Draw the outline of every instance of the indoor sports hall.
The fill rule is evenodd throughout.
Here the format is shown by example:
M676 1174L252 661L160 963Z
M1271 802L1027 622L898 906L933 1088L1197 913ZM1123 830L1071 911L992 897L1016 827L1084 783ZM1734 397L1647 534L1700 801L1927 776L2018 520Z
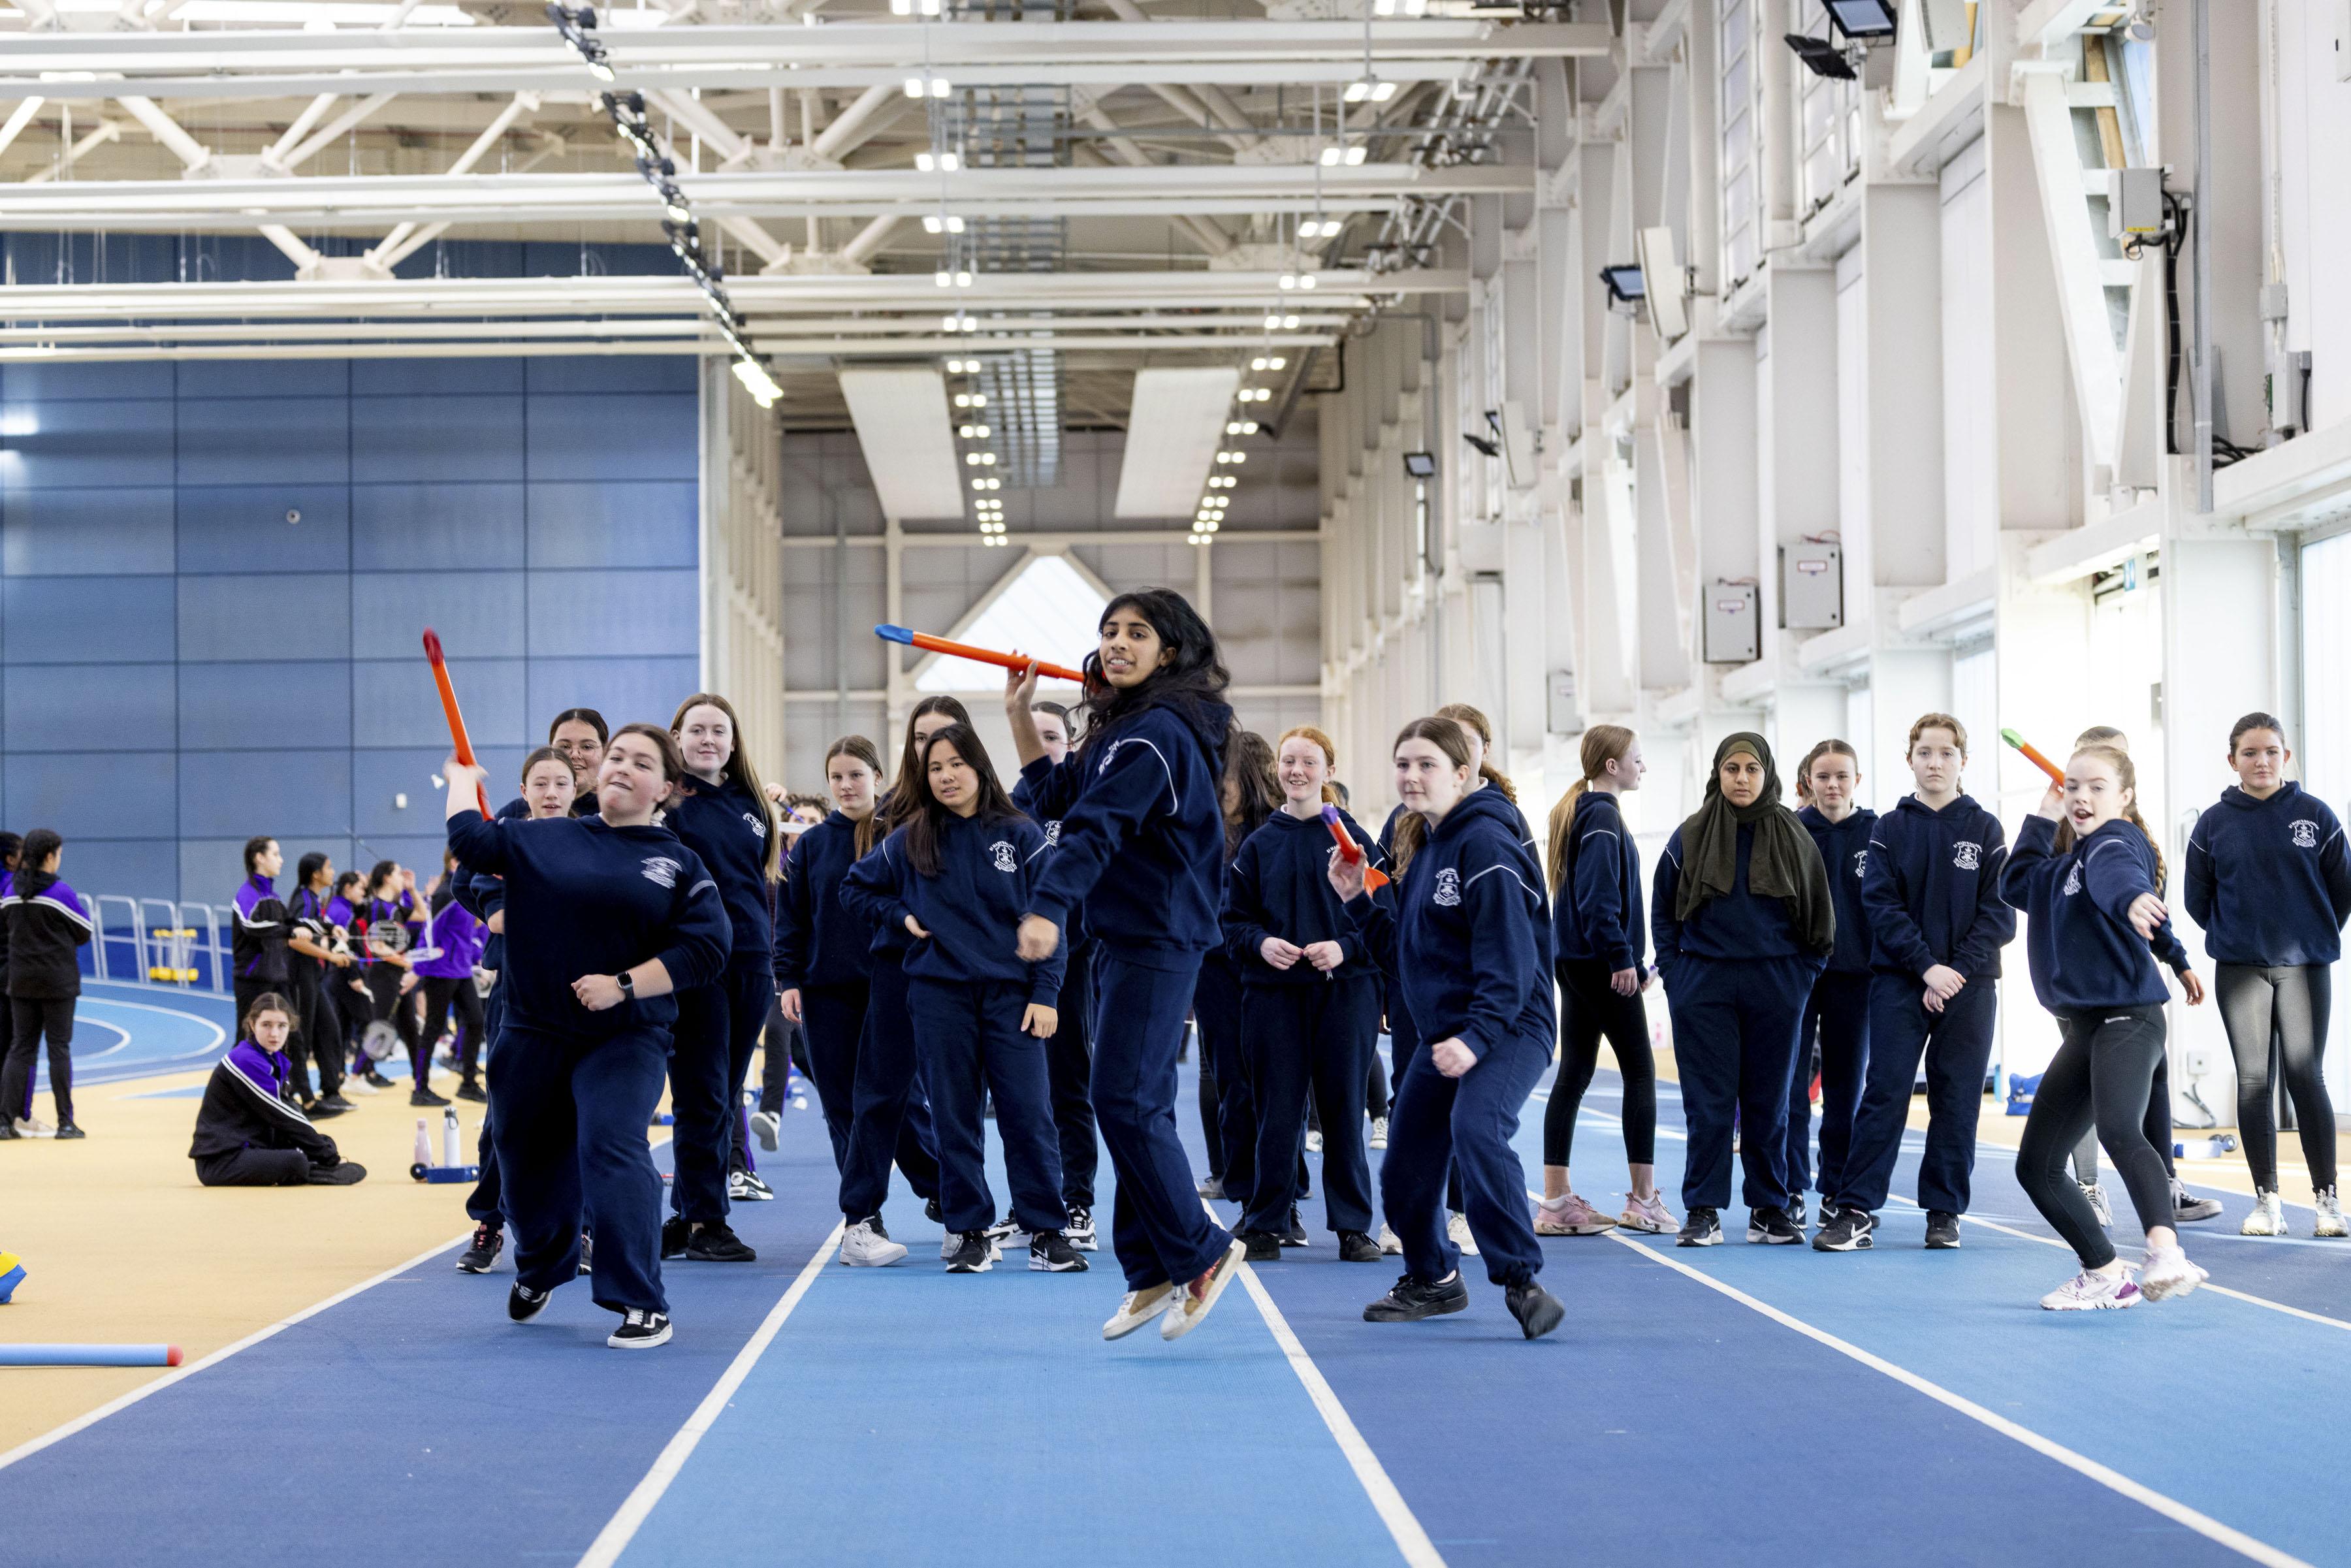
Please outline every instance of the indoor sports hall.
M2336 1187L2351 1036L2333 1008L2351 888L2351 309L2334 283L2351 236L2351 10L2328 0L0 0L0 1559L48 1565L904 1564L1865 1568L1990 1562L2351 1568L2351 1230Z

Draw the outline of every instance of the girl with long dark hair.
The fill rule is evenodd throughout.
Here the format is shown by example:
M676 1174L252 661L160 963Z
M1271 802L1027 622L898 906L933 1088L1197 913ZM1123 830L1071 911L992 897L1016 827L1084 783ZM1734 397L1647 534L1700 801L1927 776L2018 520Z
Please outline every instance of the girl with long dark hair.
M0 889L0 921L5 921L8 938L7 1000L14 1016L11 1046L0 1076L0 1123L13 1118L12 1134L76 1140L86 1135L74 1120L70 1051L81 980L77 949L93 939L93 921L78 894L59 874L64 841L54 830L36 829L24 836L17 868ZM36 1058L46 1038L50 1086L57 1119L53 1127L29 1115Z
M237 1043L214 1065L203 1094L190 1151L199 1183L204 1186L350 1186L365 1178L365 1167L342 1157L333 1140L315 1128L308 1115L291 1103L294 1067L289 1043L297 1024L295 1005L276 992L262 992L241 1010Z
M283 993L289 988L287 941L291 930L288 911L275 891L275 878L282 869L283 854L277 839L260 834L246 841L241 854L246 875L232 899L232 978L236 1014L241 1019L256 998L264 992Z
M1083 741L1058 766L1048 758L1030 711L1036 667L1008 677L1006 713L1040 814L1062 822L1059 846L1034 886L1018 932L1019 956L1033 963L1051 956L1080 907L1098 944L1093 1103L1118 1178L1113 1240L1129 1291L1102 1332L1113 1340L1157 1321L1164 1339L1178 1338L1201 1323L1239 1267L1246 1249L1203 1210L1175 1124L1176 1061L1201 956L1218 943L1225 830L1217 789L1232 714L1223 696L1230 682L1211 632L1185 599L1169 589L1148 589L1113 598L1100 621L1098 648L1086 658Z

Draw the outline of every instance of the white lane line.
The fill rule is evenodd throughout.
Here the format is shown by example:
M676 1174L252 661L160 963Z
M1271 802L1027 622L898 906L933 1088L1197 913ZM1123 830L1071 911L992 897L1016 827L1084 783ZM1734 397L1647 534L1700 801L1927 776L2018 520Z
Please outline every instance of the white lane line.
M580 1560L579 1568L611 1568L625 1549L806 1293L843 1237L846 1223L838 1221L757 1330L601 1531Z
M89 1427L109 1416L373 1288L428 1261L470 1239L469 1231L431 1248L383 1271L301 1310L184 1366L178 1368L0 1456L1 1470Z
M1609 1238L1802 1334L1898 1382L2201 1535L2269 1568L2312 1568L2311 1564L2231 1527L2138 1481L1877 1355L1826 1332L1654 1249L1611 1231Z
M1446 1568L1444 1560L1319 1369L1252 1269L1244 1263L1240 1270L1241 1281L1374 1509L1410 1568Z
M2351 1322L2230 1288L2207 1281L2196 1288L2262 1308L2329 1327L2351 1333ZM2072 1248L2061 1239L2040 1236L1990 1219L1970 1214L1960 1216L1963 1222L1974 1224L2020 1239L2072 1252ZM1914 1200L1895 1196L1890 1200L1915 1208L1918 1207Z

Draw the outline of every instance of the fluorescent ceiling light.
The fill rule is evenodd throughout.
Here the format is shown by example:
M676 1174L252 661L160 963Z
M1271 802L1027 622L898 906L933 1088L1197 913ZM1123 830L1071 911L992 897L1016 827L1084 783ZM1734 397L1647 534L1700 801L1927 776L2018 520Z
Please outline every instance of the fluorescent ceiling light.
M1192 509L1223 442L1223 430L1240 375L1233 367L1147 368L1136 373L1113 514L1120 518L1183 517Z
M965 512L963 484L943 376L931 367L843 368L838 376L884 514L897 519L961 518Z
M264 23L295 30L315 22L361 28L381 27L401 9L394 0L190 0L172 15L173 22L206 22ZM455 5L420 5L403 19L403 27L477 26L476 19ZM122 8L120 0L55 0L54 9L61 13L119 13Z
M1098 627L1108 601L1061 555L1039 555L1027 561L1018 576L973 617L945 633L951 639L987 647L1020 650L1049 661L1073 665L1098 643ZM919 692L1000 692L1005 680L1002 669L976 662L936 655L919 674L914 684Z

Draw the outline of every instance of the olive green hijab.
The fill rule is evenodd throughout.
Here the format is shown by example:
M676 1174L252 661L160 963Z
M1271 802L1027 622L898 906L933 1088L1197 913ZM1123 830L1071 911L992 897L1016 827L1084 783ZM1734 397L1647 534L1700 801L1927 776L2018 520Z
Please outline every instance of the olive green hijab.
M1682 824L1683 864L1676 898L1676 919L1688 921L1707 901L1730 894L1736 881L1738 838L1742 826L1753 829L1748 872L1749 890L1755 896L1784 899L1799 943L1823 955L1834 946L1834 908L1825 868L1816 844L1795 813L1782 803L1782 785L1769 745L1761 735L1740 731L1719 744L1706 781L1704 803ZM1755 758L1765 768L1764 787L1752 805L1735 807L1721 794L1720 773L1726 759L1741 752Z

